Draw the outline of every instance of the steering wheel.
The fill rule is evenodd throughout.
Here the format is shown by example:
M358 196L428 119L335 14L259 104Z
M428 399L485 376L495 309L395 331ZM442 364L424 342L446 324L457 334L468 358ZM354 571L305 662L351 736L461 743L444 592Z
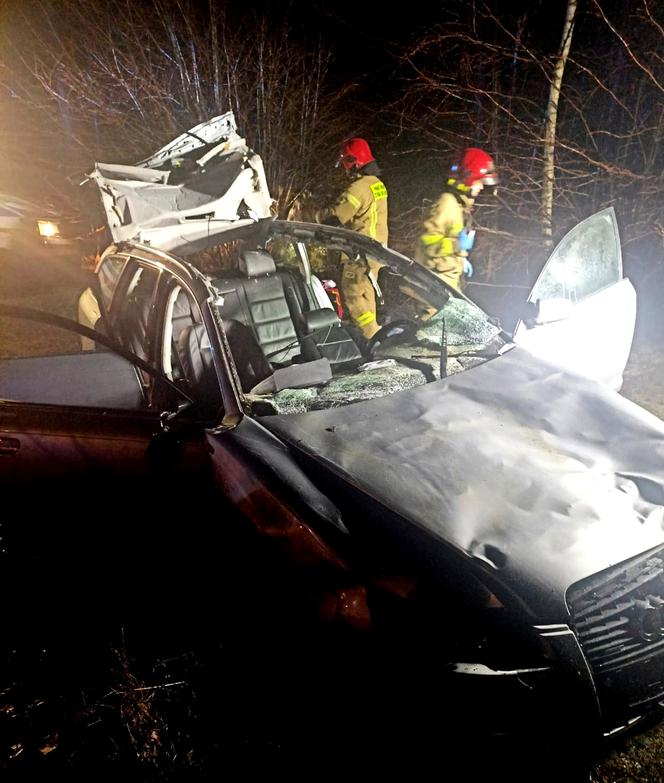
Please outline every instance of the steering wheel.
M372 356L378 344L386 342L389 339L392 344L400 344L415 339L416 332L420 329L420 324L413 320L409 319L396 319L380 328L369 340L367 346L367 353Z

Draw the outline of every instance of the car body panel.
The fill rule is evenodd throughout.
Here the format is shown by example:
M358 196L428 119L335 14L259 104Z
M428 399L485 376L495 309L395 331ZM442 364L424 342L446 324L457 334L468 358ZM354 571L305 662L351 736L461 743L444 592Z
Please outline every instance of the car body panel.
M596 379L618 391L622 386L623 374L630 354L636 319L636 292L627 278L575 304L569 316L549 323L535 325L528 329L522 322L515 333L514 341L534 355L556 363L567 369Z
M159 417L151 411L121 411L111 408L94 408L2 402L0 406L0 432L2 439L11 439L15 444L14 454L0 457L0 485L7 500L14 499L16 492L40 485L44 493L55 484L60 492L85 495L86 482L110 485L115 481L135 480L149 476L158 477L160 473L147 457L149 443L160 429ZM181 462L187 473L193 473L203 465L204 452L200 446L187 451L188 460ZM15 508L11 502L7 508ZM167 484L165 475L161 480Z
M270 216L272 203L261 158L247 147L246 142L237 133L233 115L229 112L197 126L173 141L151 156L133 166L97 163L89 176L98 186L112 237L115 242L131 240L169 251L181 246L183 242L203 237L213 229L245 219L256 220Z
M528 584L527 600L533 611L556 622L566 619L565 593L571 584L664 542L664 425L660 420L594 381L568 374L516 347L505 355L442 381L354 405L309 413L264 418L265 426L297 449L313 457L377 504L483 565L511 587Z
M623 278L622 258L616 217L613 208L596 213L578 224L559 242L538 277L528 297L528 302L536 303L541 310L548 303L565 303L569 306L562 317L540 324L535 317L531 322L519 321L514 333L514 341L535 355L599 380L617 390L621 387L623 373L630 353L636 319L636 294L630 282Z
M136 410L144 404L143 392L135 366L125 359L109 352L37 357L23 357L3 360L0 364L0 387L3 399L29 403L56 404ZM78 383L72 383L72 379L78 379Z
M225 114L214 117L195 126L168 143L151 155L135 165L151 168L158 168L168 162L181 157L193 151L201 150L208 145L221 143L226 145L229 149L236 145L241 145L245 141L238 136L236 123L232 112L226 112Z

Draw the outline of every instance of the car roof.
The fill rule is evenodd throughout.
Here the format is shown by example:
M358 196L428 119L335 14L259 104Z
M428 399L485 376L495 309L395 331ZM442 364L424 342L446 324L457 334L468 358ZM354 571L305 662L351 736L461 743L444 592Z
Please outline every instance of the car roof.
M103 255L97 266L98 270L106 255L113 252L127 253L148 259L157 255L161 261L168 259L184 263L200 272L194 264L187 261L189 256L220 244L237 240L246 241L261 246L269 239L283 237L306 243L320 243L334 249L353 254L361 251L390 267L410 282L428 291L439 289L467 302L477 309L483 309L461 292L453 289L430 270L408 257L350 229L296 221L287 221L267 218L260 220L248 220L225 223L210 221L203 232L185 232L174 240L171 247L160 247L133 241L114 243Z
M131 241L181 253L188 242L197 242L207 234L246 221L255 221L272 216L272 202L262 161L237 132L232 111L198 125L182 134L148 157L132 165L98 162L87 178L96 181L112 238L116 242Z

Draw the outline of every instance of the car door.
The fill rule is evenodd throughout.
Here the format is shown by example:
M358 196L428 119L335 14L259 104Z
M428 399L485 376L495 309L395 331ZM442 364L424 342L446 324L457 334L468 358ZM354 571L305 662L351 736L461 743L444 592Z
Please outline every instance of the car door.
M206 461L202 423L179 427L177 451L165 443L165 416L177 407L175 386L170 391L170 408L151 405L148 383L150 363L131 360L108 349L104 351L30 356L0 359L0 485L6 513L10 500L25 510L34 502L41 502L49 492L63 500L70 496L73 514L78 512L76 498L88 496L92 485L102 493L96 500L101 501L104 491L130 496L142 485L147 489L172 481L175 474L197 474Z
M617 390L621 387L623 372L629 356L634 332L636 315L636 294L631 282L623 276L621 251L617 222L613 208L608 208L591 216L574 227L560 242L542 270L528 298L532 306L532 317L520 320L514 332L513 341L540 358L551 361L575 372L595 378Z
M17 624L29 617L54 620L90 594L96 603L94 616L101 619L105 610L125 617L130 606L140 614L143 596L151 595L150 616L183 594L186 582L193 584L192 574L201 564L201 552L215 552L216 541L207 532L207 517L217 501L205 428L215 423L199 418L181 394L182 408L154 405L150 388L143 381L151 362L129 361L126 351L112 351L107 343L105 350L0 359L0 586L11 599L8 612ZM0 306L3 326L13 320L18 330L22 321ZM54 344L54 324L46 322L44 338ZM171 403L179 393L171 383ZM111 338L99 334L96 339L111 343ZM85 329L72 321L73 330Z

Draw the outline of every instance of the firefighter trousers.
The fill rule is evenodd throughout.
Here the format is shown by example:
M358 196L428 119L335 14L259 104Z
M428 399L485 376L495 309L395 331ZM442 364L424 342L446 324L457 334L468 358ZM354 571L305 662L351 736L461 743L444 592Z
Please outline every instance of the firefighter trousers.
M346 312L361 331L365 338L370 339L380 328L376 320L377 303L376 298L376 290L368 274L370 271L377 285L378 270L384 265L373 259L368 259L368 268L364 261L357 259L342 259L341 292Z

